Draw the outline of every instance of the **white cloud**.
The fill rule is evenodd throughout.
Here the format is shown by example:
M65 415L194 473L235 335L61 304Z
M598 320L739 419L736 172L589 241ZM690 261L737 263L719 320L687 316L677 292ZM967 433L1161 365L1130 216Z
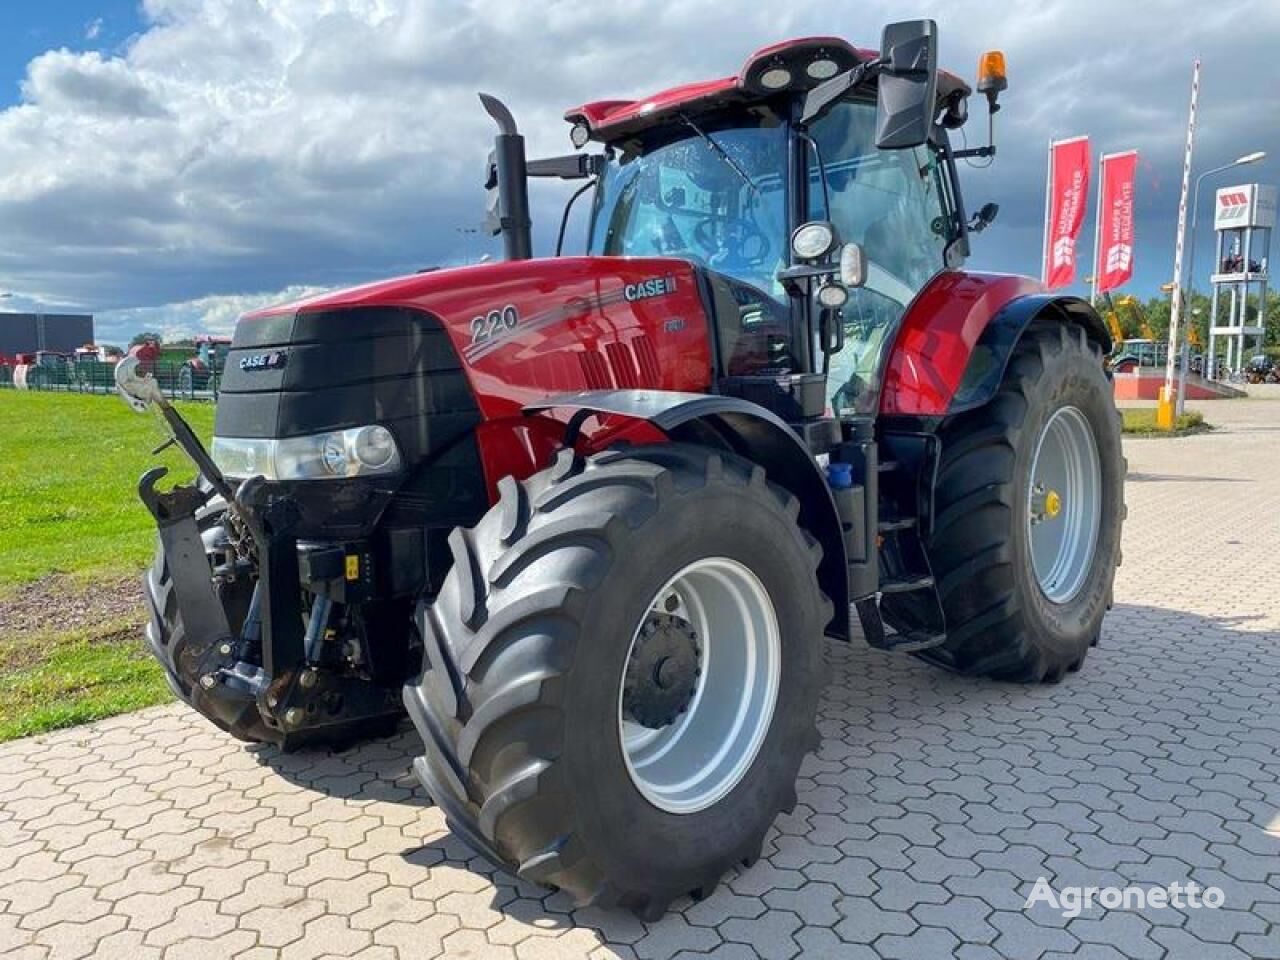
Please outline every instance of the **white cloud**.
M97 40L101 34L104 23L102 17L97 17L87 23L85 27L84 36L86 40L91 41Z
M106 343L126 341L138 330L160 332L166 340L180 339L199 333L231 335L237 319L244 313L277 303L296 300L323 292L323 287L294 285L277 291L255 294L211 295L184 302L137 308L108 311L95 317L95 331L98 341Z
M56 49L29 63L21 103L0 114L0 288L97 311L112 325L172 315L175 323L223 323L214 301L234 306L247 291L350 283L480 253L476 239L457 233L482 218L481 172L492 131L474 96L479 88L500 95L512 105L535 154L568 149L562 109L588 99L639 95L680 82L734 73L751 49L781 37L835 32L874 46L882 23L906 14L888 0L850 0L809 6L753 5L731 10L720 0L525 3L497 0L144 0L145 27L118 56ZM1146 161L1139 196L1139 269L1171 245L1189 66L1193 53L1206 59L1200 151L1206 166L1245 147L1280 153L1280 131L1259 121L1276 111L1267 72L1280 36L1280 5L1271 0L1223 0L1206 9L1193 1L1017 0L992 18L990 4L921 0L909 13L939 19L943 63L968 76L981 49L1001 46L1009 57L1011 86L999 119L1000 156L989 173L965 172L970 206L995 198L1002 206L1001 220L979 240L980 263L1035 271L1044 144L1051 135L1090 131L1097 151L1137 146ZM566 190L537 183L533 189L539 235L550 237ZM970 142L984 137L985 108L974 103Z

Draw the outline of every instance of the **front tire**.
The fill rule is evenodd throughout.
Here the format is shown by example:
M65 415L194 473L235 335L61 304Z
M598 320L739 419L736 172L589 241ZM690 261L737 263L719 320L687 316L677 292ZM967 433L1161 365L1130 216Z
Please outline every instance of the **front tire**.
M1097 644L1119 562L1125 468L1120 439L1120 421L1098 347L1078 325L1039 321L1028 328L1014 350L998 392L986 406L954 416L942 425L933 528L927 547L946 618L947 640L917 655L958 672L1020 682L1056 682L1067 672L1079 669L1090 647ZM911 596L886 597L881 606L888 621L911 623Z
M504 479L499 502L474 529L453 531L454 564L436 601L418 612L426 653L423 673L405 688L405 702L427 748L414 766L454 831L491 860L527 880L566 891L577 904L626 905L645 918L660 916L676 896L709 894L728 867L757 858L772 820L795 804L795 780L803 754L817 745L815 718L822 671L821 632L831 613L814 576L821 549L797 524L798 502L765 480L763 470L731 454L675 444L576 458L570 453L523 485ZM759 734L733 738L734 723L705 725L704 743L661 741L676 729L696 732L700 710L718 703L722 714ZM682 776L679 765L651 762L662 752L726 758L719 766L705 759ZM736 675L739 688L757 690L732 709L727 699ZM739 623L698 611L739 609ZM713 686L718 664L728 686Z

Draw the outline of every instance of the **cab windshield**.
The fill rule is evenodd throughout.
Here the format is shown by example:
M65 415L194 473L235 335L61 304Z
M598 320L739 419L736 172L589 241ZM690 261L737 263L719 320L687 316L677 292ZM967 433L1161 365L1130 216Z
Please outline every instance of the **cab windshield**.
M769 109L759 108L693 126L681 122L665 130L664 138L614 148L596 197L589 252L609 256L672 256L686 258L744 283L782 304L787 298L775 276L786 262L787 224L786 192L782 172L786 170L787 132L785 123Z
M659 134L613 147L596 196L589 252L609 256L676 256L699 263L727 281L716 323L727 374L734 375L793 370L790 300L776 276L788 262L788 124L771 109L757 105L725 116L665 126ZM834 106L809 128L827 170L825 191L816 164L808 169L808 220L831 220L843 242L861 243L867 260L866 286L854 290L842 311L843 347L829 359L828 400L836 413L872 413L877 402L882 358L908 305L944 264L946 245L956 238L957 218L936 147L878 150L875 141L876 104L870 99L850 99Z

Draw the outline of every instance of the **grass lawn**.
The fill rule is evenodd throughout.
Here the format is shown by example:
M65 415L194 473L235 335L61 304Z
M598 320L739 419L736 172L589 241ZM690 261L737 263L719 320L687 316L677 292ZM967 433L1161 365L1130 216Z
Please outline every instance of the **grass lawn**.
M1152 408L1122 409L1123 432L1130 435L1160 437L1175 437L1207 432L1213 429L1212 425L1206 423L1202 414L1198 411L1186 411L1177 418L1174 431L1166 431L1159 429L1156 424L1156 410Z
M154 457L150 451L167 437L157 416L135 414L115 397L0 390L0 635L0 741L85 722L168 700L171 696L160 669L147 652L141 629L145 619L137 575L152 555L155 534L153 521L136 496L136 480L153 464L167 465L175 481L191 478L195 468L173 447ZM196 430L206 438L212 433L213 406L206 403L181 405Z
M56 629L0 637L0 741L80 724L168 701L172 697L160 667L147 651L139 616L128 616L68 631Z
M53 573L73 574L80 582L142 568L152 553L155 531L152 519L136 496L136 481L151 465L167 465L175 481L194 477L194 467L174 446L154 457L150 451L167 437L156 414L137 415L115 397L0 390L0 569L0 598L16 587ZM206 438L212 434L212 404L179 404L197 432Z

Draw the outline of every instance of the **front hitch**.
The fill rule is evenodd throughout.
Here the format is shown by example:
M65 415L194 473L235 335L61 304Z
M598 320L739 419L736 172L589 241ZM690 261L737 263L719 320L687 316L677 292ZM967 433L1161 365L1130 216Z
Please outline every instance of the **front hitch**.
M313 742L339 742L366 735L381 735L393 729L401 713L399 690L384 687L366 677L321 663L318 654L308 655L308 646L321 647L332 603L329 596L317 594L307 631L304 625L297 530L300 509L291 495L260 477L248 478L233 489L180 413L166 400L154 378L139 373L136 356L117 365L116 382L125 401L139 413L152 406L161 413L175 441L194 462L208 485L177 486L164 492L156 485L168 472L163 466L148 471L139 482L138 495L155 520L184 628L180 641L155 630L154 653L165 667L178 694L201 713L234 735L276 743L285 751ZM239 636L233 632L218 591L223 568L212 570L199 525L198 514L217 495L223 499L256 581L249 610ZM352 579L343 565L337 570L342 582Z

